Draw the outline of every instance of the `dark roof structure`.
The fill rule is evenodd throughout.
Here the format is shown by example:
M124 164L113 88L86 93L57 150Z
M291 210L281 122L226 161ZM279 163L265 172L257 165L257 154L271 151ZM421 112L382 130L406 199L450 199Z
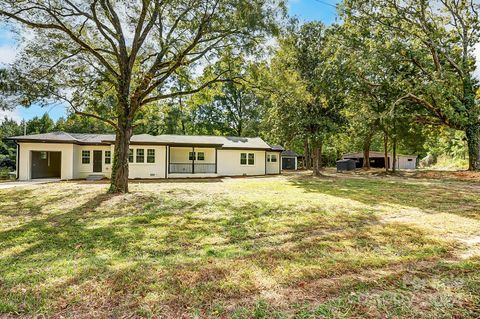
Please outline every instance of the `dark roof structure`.
M298 157L299 155L295 152L291 150L284 150L281 154L281 156L286 157Z
M115 135L111 134L89 134L77 133L55 132L50 133L34 134L30 135L16 136L8 138L8 139L13 140L20 142L41 142L58 143L81 144L111 144L102 141L110 139L115 139Z
M343 155L343 158L363 158L364 156L363 152L355 152L353 153L348 153ZM376 157L380 158L384 158L385 154L384 152L370 151L369 153L369 157L372 158L376 158ZM413 155L397 154L397 156L407 157L416 158L417 156L418 155ZM390 157L393 155L390 153L386 154Z
M272 151L284 151L285 149L280 145L270 145Z
M236 137L214 136L199 136L177 135L163 135L155 136L148 134L141 134L139 135L133 135L131 139L131 144L150 144L163 145L186 146L210 146L219 147L227 149L249 149L272 150L280 150L274 149L259 137ZM37 134L11 137L8 139L20 142L67 143L84 145L87 144L113 144L115 140L115 135L111 134L86 134L80 133L52 132L51 133Z

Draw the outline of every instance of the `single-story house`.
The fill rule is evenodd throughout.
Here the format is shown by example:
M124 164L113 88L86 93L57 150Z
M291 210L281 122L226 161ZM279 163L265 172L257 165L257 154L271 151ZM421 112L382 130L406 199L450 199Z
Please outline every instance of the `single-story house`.
M282 165L280 153L284 150L277 148L273 149L259 137L250 138L242 137L165 135L154 136L146 134L132 136L130 145L129 162L129 178L143 178L148 179L161 178L206 177L280 174ZM83 134L60 132L11 137L17 144L17 180L27 180L39 178L82 179L93 176L110 177L114 151L115 136L107 134Z
M282 163L282 169L289 170L297 170L298 166L298 157L299 155L295 152L291 150L285 150L281 153Z
M415 169L417 165L417 155L397 155L396 168L399 169ZM370 151L369 154L370 163L370 167L377 168L385 168L385 154L382 152ZM350 153L343 155L343 159L350 159L355 160L357 169L363 167L363 163L364 157L363 152L358 152L356 153ZM388 168L392 170L393 160L393 156L389 152L388 157Z

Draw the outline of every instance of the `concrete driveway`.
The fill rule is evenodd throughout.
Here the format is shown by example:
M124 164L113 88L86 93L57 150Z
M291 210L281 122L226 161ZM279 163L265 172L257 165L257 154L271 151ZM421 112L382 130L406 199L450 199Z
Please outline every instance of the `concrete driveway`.
M6 182L0 183L0 190L3 189L13 188L18 187L24 187L34 185L36 185L60 181L60 179L34 179L36 180L22 181L18 181Z

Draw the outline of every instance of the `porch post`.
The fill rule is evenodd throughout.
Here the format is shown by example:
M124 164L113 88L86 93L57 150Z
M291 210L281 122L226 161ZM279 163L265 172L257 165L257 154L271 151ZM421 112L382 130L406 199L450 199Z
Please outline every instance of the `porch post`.
M195 147L192 147L193 156L192 159L193 159L192 162L192 174L196 173L195 172L195 168L194 167L196 154L195 153Z
M216 147L215 149L215 174L217 174L217 153L218 149Z

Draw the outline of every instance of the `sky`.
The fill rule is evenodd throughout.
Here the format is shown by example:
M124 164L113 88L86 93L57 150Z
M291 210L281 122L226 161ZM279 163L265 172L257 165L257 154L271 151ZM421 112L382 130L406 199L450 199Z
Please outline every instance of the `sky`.
M335 22L337 17L335 6L338 0L288 0L288 8L290 15L296 16L302 21L310 21L319 20L326 24L330 24ZM56 104L51 106L44 107L36 106L32 106L28 108L18 107L14 110L10 111L4 111L0 110L0 122L6 114L10 118L19 121L23 119L28 120L36 116L41 116L46 112L55 120L61 117L65 117L67 111L65 106ZM17 45L12 34L7 29L0 26L0 66L13 62L17 51ZM480 43L476 48L477 64L480 65ZM478 68L476 73L480 76L480 68Z

